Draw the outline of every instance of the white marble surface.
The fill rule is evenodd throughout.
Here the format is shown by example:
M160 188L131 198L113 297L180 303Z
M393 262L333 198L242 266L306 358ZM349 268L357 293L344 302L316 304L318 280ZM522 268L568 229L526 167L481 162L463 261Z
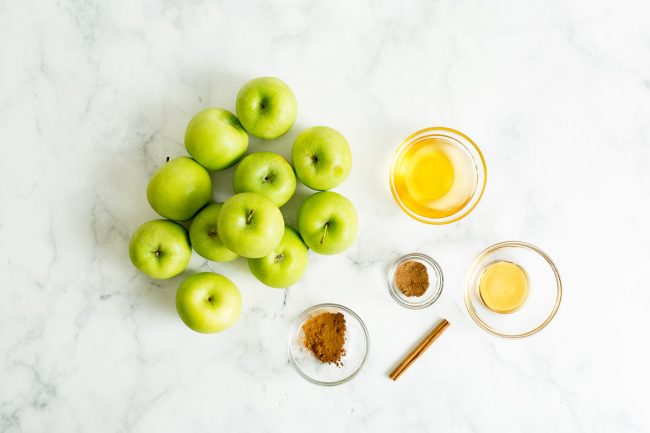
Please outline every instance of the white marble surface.
M649 432L648 412L650 279L650 2L510 1L319 2L43 1L0 0L0 374L0 432L277 432L281 431L430 432ZM294 136L307 125L326 124L341 130L352 144L355 161L351 177L338 189L357 205L363 227L357 244L336 258L313 255L306 278L287 292L264 287L247 274L244 260L226 267L193 257L189 271L212 270L226 274L240 286L246 306L237 325L226 333L206 337L189 331L175 315L174 295L181 278L155 283L132 268L127 255L128 236L139 224L156 216L144 199L147 179L167 156L182 155L184 127L193 113L208 105L233 109L236 92L245 81L259 75L277 75L292 85L301 107L297 124L288 136L271 143L253 142L252 150L268 149L287 154ZM528 240L547 250L557 262L565 283L565 297L557 318L540 334L522 341L497 340L477 328L465 312L461 291L465 272L476 254L490 244L508 239ZM444 228L413 222L394 205L386 183L390 152L405 136L422 127L442 124L464 131L483 148L490 169L486 196L469 218ZM370 358L359 377L333 389L314 386L298 376L286 359L286 336L289 322L306 307L325 301L344 303L364 318L372 337ZM434 307L416 312L400 308L388 295L384 275L392 258L415 250L437 257L447 277L443 297ZM386 377L399 358L442 316L453 326L396 384ZM219 199L230 193L229 173L217 175ZM292 222L299 199L285 210Z

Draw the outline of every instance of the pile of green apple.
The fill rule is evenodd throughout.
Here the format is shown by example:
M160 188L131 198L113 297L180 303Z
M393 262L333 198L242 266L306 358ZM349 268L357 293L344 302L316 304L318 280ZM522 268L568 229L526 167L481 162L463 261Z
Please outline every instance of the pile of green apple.
M191 157L180 157L167 161L151 178L147 188L147 199L153 210L164 218L147 222L137 229L130 240L129 255L134 266L152 278L165 279L175 277L185 270L190 260L192 249L209 261L228 262L244 257L252 274L265 285L276 288L286 288L296 283L304 274L308 265L309 249L320 254L336 254L348 249L357 237L358 221L354 206L346 197L328 190L341 184L349 175L352 162L350 147L343 135L331 128L323 126L311 127L300 133L293 144L291 155L293 165L280 155L272 152L260 152L247 154L249 134L262 139L275 139L287 133L295 123L297 112L296 98L287 84L277 78L257 78L246 83L237 94L236 115L224 109L209 108L197 113L189 122L185 135L185 147ZM240 314L242 301L240 291L226 276L205 272L191 275L179 287L176 297L177 311L186 325L197 332L210 333L221 331L231 326ZM233 181L235 194L223 203L212 202L213 184L209 171L223 170L236 165ZM286 225L280 209L295 193L298 180L317 192L305 199L298 211L296 230Z

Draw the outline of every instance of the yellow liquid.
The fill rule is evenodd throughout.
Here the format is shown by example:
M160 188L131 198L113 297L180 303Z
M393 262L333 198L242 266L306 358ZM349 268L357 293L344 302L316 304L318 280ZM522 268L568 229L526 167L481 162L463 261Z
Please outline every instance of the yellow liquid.
M464 207L471 198L476 185L476 171L470 156L456 144L444 138L429 138L413 144L402 154L395 168L394 183L396 192L406 207L417 214L429 218L443 218L455 214Z
M528 281L526 273L523 268L513 263L504 261L499 261L488 265L483 271L479 283L479 294L484 304L491 310L498 313L510 313L516 310L523 304L527 297L528 293Z

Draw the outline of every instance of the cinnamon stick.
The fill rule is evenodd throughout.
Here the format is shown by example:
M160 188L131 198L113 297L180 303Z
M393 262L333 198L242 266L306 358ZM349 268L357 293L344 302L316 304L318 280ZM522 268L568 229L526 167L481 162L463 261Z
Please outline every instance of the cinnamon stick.
M444 318L418 345L395 369L389 376L393 380L397 380L405 370L411 366L417 358L421 356L423 352L427 350L431 345L451 324Z

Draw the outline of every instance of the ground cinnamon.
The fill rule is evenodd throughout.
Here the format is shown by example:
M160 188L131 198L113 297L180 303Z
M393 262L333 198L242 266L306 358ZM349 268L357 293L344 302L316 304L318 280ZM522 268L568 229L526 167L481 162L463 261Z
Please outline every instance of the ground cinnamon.
M304 345L308 349L323 363L333 363L341 367L341 359L345 352L344 345L345 341L346 325L345 319L343 313L335 313L323 312L311 318L304 323L302 327L305 336L304 341Z
M400 264L397 269L395 275L395 282L400 291L406 296L411 297L418 297L423 295L429 287L429 281L428 272L426 266L418 261L411 260Z

